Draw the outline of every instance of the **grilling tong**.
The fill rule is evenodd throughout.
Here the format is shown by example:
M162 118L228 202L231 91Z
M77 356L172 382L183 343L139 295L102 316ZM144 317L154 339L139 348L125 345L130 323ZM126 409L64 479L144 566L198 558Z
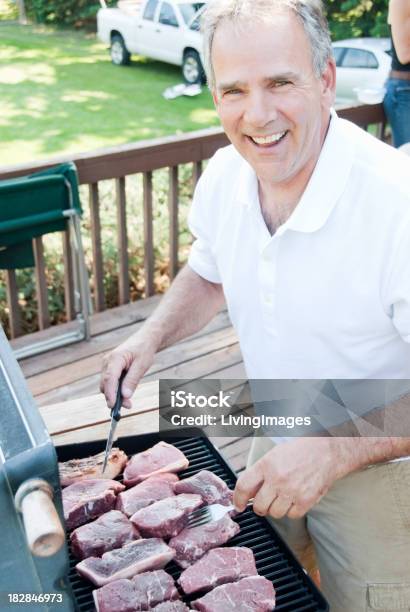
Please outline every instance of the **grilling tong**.
M106 468L107 464L111 451L114 439L115 432L120 418L120 414L122 402L122 395L121 393L122 383L127 372L126 370L123 370L119 379L117 392L115 404L111 410L111 424L106 446L104 460L103 464L102 473L103 474Z

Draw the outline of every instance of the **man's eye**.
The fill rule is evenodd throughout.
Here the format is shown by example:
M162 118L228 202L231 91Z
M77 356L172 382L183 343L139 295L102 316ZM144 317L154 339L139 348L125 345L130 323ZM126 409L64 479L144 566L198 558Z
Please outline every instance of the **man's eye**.
M273 83L273 87L281 87L292 84L290 83L292 82L285 80L280 80L282 81L277 81Z
M232 89L224 92L224 95L237 95L241 93L241 90L237 89Z

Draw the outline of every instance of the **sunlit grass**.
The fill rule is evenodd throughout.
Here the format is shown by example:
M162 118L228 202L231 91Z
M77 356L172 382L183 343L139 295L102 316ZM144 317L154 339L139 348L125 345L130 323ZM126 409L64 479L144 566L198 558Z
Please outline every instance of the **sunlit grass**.
M57 31L50 28L4 24L0 25L0 78L1 100L0 127L0 164L5 165L24 162L66 153L72 154L101 147L185 132L219 124L211 97L206 87L196 98L178 98L169 102L162 97L162 92L168 87L181 82L180 68L136 57L129 67L116 67L111 64L105 45L99 43L94 35L68 31Z

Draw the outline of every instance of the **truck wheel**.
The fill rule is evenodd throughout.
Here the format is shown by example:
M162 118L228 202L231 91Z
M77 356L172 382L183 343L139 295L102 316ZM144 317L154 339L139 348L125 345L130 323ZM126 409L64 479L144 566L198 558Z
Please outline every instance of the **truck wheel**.
M184 79L187 84L201 84L205 82L205 76L203 67L199 55L196 51L192 50L193 51L187 51L184 55L182 67L182 72Z
M124 42L123 37L119 34L114 34L111 39L111 43L110 52L112 63L116 65L126 65L130 63L130 54L127 49Z

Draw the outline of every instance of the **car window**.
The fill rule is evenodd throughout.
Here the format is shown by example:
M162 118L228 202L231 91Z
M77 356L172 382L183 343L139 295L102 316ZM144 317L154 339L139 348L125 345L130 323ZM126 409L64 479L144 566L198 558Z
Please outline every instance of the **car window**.
M160 11L159 19L159 23L175 27L179 26L174 9L169 3L163 1Z
M333 54L336 64L336 66L340 66L343 55L345 51L345 47L333 47Z
M186 24L189 25L198 11L204 6L204 2L197 2L188 4L183 3L178 5L183 18Z
M371 52L362 49L348 48L343 58L342 63L342 67L355 68L375 69L379 67L379 65L375 55Z
M143 19L150 20L151 22L154 18L157 6L158 6L159 0L149 0L145 8L143 15Z

